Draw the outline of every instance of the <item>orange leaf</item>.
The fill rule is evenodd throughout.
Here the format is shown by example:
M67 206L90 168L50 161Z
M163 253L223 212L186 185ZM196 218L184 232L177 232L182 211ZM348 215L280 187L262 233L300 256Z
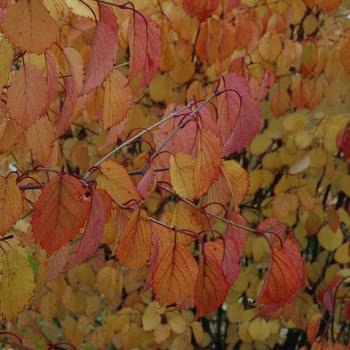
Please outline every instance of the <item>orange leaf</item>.
M185 10L189 15L193 15L197 17L200 22L204 21L206 19L214 13L219 4L219 0L198 0L194 1L190 0L184 0L183 5L183 6Z
M27 132L27 138L29 147L33 153L33 157L40 165L45 165L49 158L53 145L55 138L55 134L54 129L47 117L42 117L44 118L39 119L35 124L30 127Z
M213 311L221 305L225 300L228 288L227 281L221 268L216 259L209 255L204 254L200 262L198 276L195 289L195 296L196 318L201 317Z
M161 305L169 305L174 303L179 304L186 303L191 303L194 297L195 283L198 272L198 266L192 254L188 251L186 247L177 241L177 233L168 231L170 242L159 251L159 259L153 275L152 288L155 295L155 299L158 300Z
M117 34L118 30L118 26L116 17L113 12L108 6L99 3L99 11L100 17L96 27L96 29L92 43L89 60L86 70L85 82L82 94L86 94L101 84L109 72L113 69L113 65L116 63L118 46L118 38Z
M125 78L123 74L116 70L113 70L108 76L106 80L103 84L104 88L103 121L104 127L106 129L111 127L117 124L122 122L127 116L128 111L131 107L133 102L133 97L132 92L130 87L127 83L127 79Z
M48 108L48 88L47 83L43 76L42 72L37 68L31 64L27 64L15 73L11 81L8 91L8 105L10 117L18 122L23 128L28 129L40 117L45 114Z
M134 12L130 18L128 34L130 53L130 61L129 82L139 73L142 75L139 87L140 90L146 86L152 79L158 67L161 54L161 41L160 30L157 24L151 20L145 13Z
M222 161L222 170L224 175L227 182L228 187L233 197L236 210L238 209L238 207L243 200L246 193L247 193L249 186L248 174L245 169L242 168L237 162L233 160L227 161Z
M132 201L139 201L142 199L140 195L137 191L134 184L131 179L124 167L120 165L117 162L110 160L101 163L101 175L97 179L98 187L106 190L110 194L113 199L122 204Z
M23 207L22 198L22 194L17 185L16 180L16 176L11 174L7 177L0 177L0 211L1 215L0 226L0 235L5 234L17 221L20 217L22 212Z
M218 177L220 172L220 167L221 161L220 157L222 149L222 144L219 136L210 129L205 128L201 128L197 136L196 149L196 153L194 169L194 177L193 179L196 196L197 198L201 195L207 192L209 188Z
M46 8L40 0L19 0L6 11L2 19L1 25L2 29L10 42L25 51L40 54L46 49L50 47L57 38L59 33L58 27Z
M117 256L120 262L131 269L139 269L145 266L150 256L151 248L151 234L152 236L151 226L147 214L144 210L137 209L132 214L127 224L122 233L116 253Z
M66 244L79 233L80 228L84 226L89 210L90 206L84 195L84 189L77 179L68 175L59 175L52 178L44 188L38 199L32 218L33 236L36 241L44 248L49 256L53 254L58 249Z

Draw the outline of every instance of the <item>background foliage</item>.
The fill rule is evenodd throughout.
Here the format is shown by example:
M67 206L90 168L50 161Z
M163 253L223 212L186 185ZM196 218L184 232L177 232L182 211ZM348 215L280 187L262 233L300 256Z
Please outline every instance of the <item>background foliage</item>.
M159 0L127 2L92 0L0 0L0 310L1 340L4 348L45 349L300 349L347 349L350 341L349 261L350 193L349 159L350 155L350 60L349 1L335 0L199 0Z

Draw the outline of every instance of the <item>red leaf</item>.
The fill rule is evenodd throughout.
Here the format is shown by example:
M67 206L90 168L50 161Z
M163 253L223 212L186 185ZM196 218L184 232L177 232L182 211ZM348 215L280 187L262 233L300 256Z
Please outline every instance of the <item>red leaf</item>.
M263 307L260 309L259 316L265 316L276 310L282 306L293 301L299 289L305 287L305 267L296 242L292 236L288 236L283 242L276 240L276 246L273 246L271 250L271 256L268 271L261 291L256 301L259 304L263 304Z
M211 312L220 306L225 300L228 288L227 281L221 268L216 259L211 256L204 253L200 262L198 276L195 289L195 296L196 318L201 317Z
M139 86L140 90L146 86L152 79L158 67L161 54L161 41L160 30L157 24L151 20L146 14L141 14L138 12L134 12L130 18L128 36L130 51L130 61L129 82L140 72L142 76Z
M338 150L344 154L344 159L349 159L350 157L350 124L349 124L346 129L343 130L338 136L337 141Z
M52 178L44 188L38 199L32 218L33 237L47 253L47 255L51 255L58 249L66 244L79 233L81 227L83 227L89 211L89 204L84 195L84 189L77 179L68 175L59 175Z
M318 292L317 297L325 307L332 315L334 311L334 302L336 297L336 293L339 287L343 282L345 278L344 277L339 275L335 275L326 289L322 289Z
M91 206L90 215L87 224L86 228L85 233L80 241L79 241L74 253L74 258L69 267L73 267L80 264L85 260L95 253L98 247L103 235L105 224L109 218L112 206L112 202L111 198L107 192L103 190L99 189L95 189L92 191L91 202Z
M198 272L198 266L194 258L184 245L177 242L176 237L176 233L168 230L162 230L162 233L167 235L168 242L162 244L159 242L160 246L158 252L157 264L154 270L152 284L152 288L155 295L155 299L158 300L161 305L169 305L174 303L179 304L191 304L194 297L195 283Z
M139 192L143 199L146 199L154 188L155 184L155 174L153 166L151 166L147 171L146 173L140 181L137 186L137 191Z
M350 320L350 301L348 301L344 308L344 317L343 317L345 321L346 321Z
M245 230L241 228L234 227L233 225L228 225L228 235L232 237L236 242L237 248L238 248L239 256L242 257L244 252L245 246L248 238L246 230ZM228 219L240 225L244 226L248 226L247 222L246 221L243 216L242 216L238 213L233 211L228 214Z
M205 245L205 254L215 259L221 268L226 278L228 286L229 287L235 282L239 274L240 270L240 261L239 248L236 240L232 236L228 235L222 239L218 239L214 241L207 242Z
M102 83L113 68L113 66L116 62L117 58L118 44L118 38L117 34L118 30L118 25L116 17L113 12L108 6L99 3L99 10L100 16L99 21L96 26L96 29L92 43L89 60L86 70L86 74L82 93L87 94Z
M218 99L218 122L221 128L222 139L224 144L223 155L227 156L232 153L237 152L248 145L254 138L259 131L261 127L262 114L258 103L251 95L247 81L243 78L231 73L224 78L220 87L226 91L220 95Z
M184 0L183 5L185 11L190 15L196 16L200 22L204 21L205 20L214 13L217 8L219 4L219 0L195 0L197 1L189 0Z

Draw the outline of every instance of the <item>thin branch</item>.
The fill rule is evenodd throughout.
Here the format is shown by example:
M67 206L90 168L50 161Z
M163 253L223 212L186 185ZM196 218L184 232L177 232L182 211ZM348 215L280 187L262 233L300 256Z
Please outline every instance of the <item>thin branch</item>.
M132 143L136 140L152 130L166 123L175 117L179 116L182 112L191 107L196 103L192 101L183 107L179 110L174 111L156 123L137 134L131 138L123 142L123 143L112 150L99 160L87 171L83 178L85 181L99 166L99 165L123 148L128 145ZM209 96L190 114L195 113L201 108L208 103L211 99L219 94L219 92L215 92Z
M212 212L203 209L203 208L199 207L189 200L179 195L174 191L173 190L162 185L158 183L158 186L162 189L175 196L182 201L204 214L206 214L219 220L225 223L244 230L251 232L255 234L259 234L260 232L259 230L253 229L224 218ZM270 231L264 230L264 232L268 232Z

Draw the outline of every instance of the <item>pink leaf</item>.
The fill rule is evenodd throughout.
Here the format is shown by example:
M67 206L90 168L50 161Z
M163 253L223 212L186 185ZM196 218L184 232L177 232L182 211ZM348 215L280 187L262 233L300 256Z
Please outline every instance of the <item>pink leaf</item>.
M262 114L259 105L250 93L247 81L243 78L237 75L231 73L224 78L221 87L224 92L219 96L218 109L218 121L221 128L221 132L224 145L223 154L225 156L239 151L248 145L254 138L259 131L261 127Z
M95 253L99 245L101 239L103 235L104 229L105 224L109 217L112 205L111 198L107 192L103 190L99 189L95 189L92 193L92 197L90 214L86 228L85 233L80 241L79 241L75 251L75 255L72 262L71 261L70 268L80 264L85 260Z
M86 94L101 84L112 69L117 60L118 42L118 38L117 34L118 30L118 25L116 17L113 12L107 5L99 4L100 19L96 26L95 34L92 42L89 60L86 70L86 74L82 94Z
M55 97L56 95L56 90L58 82L59 76L59 66L56 58L52 53L52 52L47 50L45 53L45 56L47 68L47 76L46 78L49 91L48 92L48 102L51 103Z
M130 61L129 82L139 73L141 73L141 80L139 86L140 90L146 86L152 79L158 67L161 54L161 43L160 30L157 24L151 20L147 15L134 12L130 19L129 25L128 36L130 51Z

